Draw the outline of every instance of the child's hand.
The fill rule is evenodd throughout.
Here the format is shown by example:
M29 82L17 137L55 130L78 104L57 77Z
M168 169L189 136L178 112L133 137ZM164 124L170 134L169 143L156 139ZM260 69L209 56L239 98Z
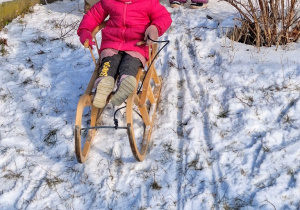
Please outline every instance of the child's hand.
M146 45L152 45L153 43L153 41L152 42L149 38L148 40L148 35L152 40L156 41L158 40L158 31L156 27L157 26L151 25L146 29L145 34L144 40L146 41Z
M92 45L95 45L95 41L94 43L92 36L90 32L86 30L84 30L80 35L80 41L87 49L87 47L91 47L91 49L93 49Z

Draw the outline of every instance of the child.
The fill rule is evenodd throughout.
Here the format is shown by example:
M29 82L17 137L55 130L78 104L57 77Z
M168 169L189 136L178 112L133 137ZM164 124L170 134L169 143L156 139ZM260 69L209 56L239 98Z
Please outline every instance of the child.
M190 8L192 9L205 8L207 7L208 0L191 0L192 4L191 2ZM185 3L186 3L186 0L169 0L170 4L170 5L172 8L179 7Z
M143 66L148 58L149 54L147 45L153 44L147 37L149 37L153 40L157 40L170 26L172 21L169 13L164 6L161 5L158 0L99 0L84 16L79 26L77 33L80 37L82 45L88 39L90 47L95 44L92 40L91 32L94 28L105 20L109 16L106 26L102 31L102 38L100 50L101 63L99 77L94 84L97 87L93 105L99 108L104 108L107 98L114 88L116 76L120 75L117 84L117 89L111 100L112 103L117 106L121 105L136 88L136 81L135 77L138 71L139 67ZM142 40L148 41L146 44L138 46L135 44Z

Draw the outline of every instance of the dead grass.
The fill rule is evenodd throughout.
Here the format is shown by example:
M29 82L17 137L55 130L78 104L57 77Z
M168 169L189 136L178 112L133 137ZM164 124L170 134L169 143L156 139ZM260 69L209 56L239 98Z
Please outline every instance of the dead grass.
M0 101L6 102L11 99L13 99L13 95L8 91L9 92L1 95L0 96Z
M52 189L55 187L59 184L60 184L64 182L63 180L57 177L53 177L55 178L45 178L45 181L48 187Z
M7 41L8 40L4 38L0 38L0 55L3 56L7 55L8 54L8 50L5 48L8 46Z
M229 110L227 109L225 109L221 111L217 116L219 118L227 118L229 115Z
M9 180L13 180L11 179L16 180L17 180L24 177L22 175L21 173L17 173L10 170L9 169L8 173L3 176L5 178Z
M45 136L43 139L43 142L45 142L47 146L54 146L56 144L57 140L57 131L58 133L59 129L51 129Z
M122 159L123 158L117 157L114 161L115 165L119 167L123 165L124 165L124 163Z
M43 45L45 41L46 43L47 39L44 37L40 36L36 38L31 40L31 42L32 42L36 44Z
M151 184L151 188L155 190L160 190L162 187L155 181Z
M194 170L198 170L200 171L204 169L203 165L201 165L203 164L199 162L199 155L196 155L195 159L188 163L187 166L189 168Z
M254 45L258 47L264 46L281 45L285 45L291 42L295 42L299 39L300 35L299 9L297 7L297 0L257 0L253 1L247 0L248 1L236 0L223 0L230 4L238 10L240 17L236 19L240 24L235 26L234 30L230 35L231 39L247 44Z

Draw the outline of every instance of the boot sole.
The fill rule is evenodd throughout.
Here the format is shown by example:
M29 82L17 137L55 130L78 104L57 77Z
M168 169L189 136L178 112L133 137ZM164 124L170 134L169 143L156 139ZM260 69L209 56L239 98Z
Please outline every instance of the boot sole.
M103 108L106 104L107 98L113 90L114 86L114 78L109 76L107 77L105 77L102 79L101 80L97 86L97 89L95 97L93 101L93 105L98 108Z
M128 97L135 89L136 87L136 81L135 77L131 76L128 76L122 81L118 89L111 99L111 103L115 105L116 106L120 106Z
M183 6L183 4L170 4L171 8L177 8Z
M192 9L202 9L207 8L207 3L204 3L203 6L200 6L190 5L191 10Z

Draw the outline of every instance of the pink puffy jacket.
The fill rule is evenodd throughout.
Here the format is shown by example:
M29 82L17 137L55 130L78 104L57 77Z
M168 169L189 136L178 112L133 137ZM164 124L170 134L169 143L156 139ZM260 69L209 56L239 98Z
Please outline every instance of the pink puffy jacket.
M79 26L77 33L79 36L85 30L92 32L94 28L105 20L109 15L109 19L105 27L102 31L102 39L100 52L107 48L111 48L122 51L134 51L138 52L148 60L148 46L142 45L137 47L136 43L144 39L145 31L149 25L154 25L158 28L159 37L169 28L172 22L170 15L166 8L159 3L159 0L101 0L91 8L88 13L84 15L83 19Z

